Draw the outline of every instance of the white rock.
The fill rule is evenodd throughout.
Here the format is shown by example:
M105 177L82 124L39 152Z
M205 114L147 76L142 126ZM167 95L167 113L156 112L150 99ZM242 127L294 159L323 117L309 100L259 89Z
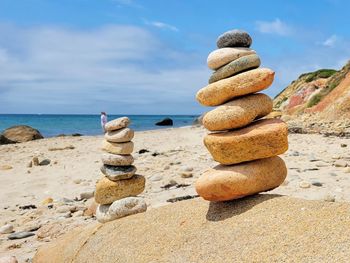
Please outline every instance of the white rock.
M7 224L1 227L0 228L0 234L8 234L13 232L14 230L13 226L11 224Z
M18 262L15 256L5 256L0 258L0 263L18 263Z
M303 181L301 183L300 181L299 187L302 188L310 188L311 186L311 184L309 182Z
M70 212L68 213L76 211L76 206L64 205L65 206L58 207L56 211L59 213L65 213Z

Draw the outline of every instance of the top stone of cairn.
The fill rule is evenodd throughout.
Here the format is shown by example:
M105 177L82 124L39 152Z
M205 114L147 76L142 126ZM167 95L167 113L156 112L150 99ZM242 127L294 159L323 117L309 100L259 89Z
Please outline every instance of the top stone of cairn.
M127 127L130 123L130 119L127 117L123 117L112 120L106 123L105 127L106 131L113 131L121 129Z
M219 36L217 40L217 47L219 48L232 47L245 47L249 48L250 47L252 43L252 39L248 33L244 31L236 29L234 30L228 31Z

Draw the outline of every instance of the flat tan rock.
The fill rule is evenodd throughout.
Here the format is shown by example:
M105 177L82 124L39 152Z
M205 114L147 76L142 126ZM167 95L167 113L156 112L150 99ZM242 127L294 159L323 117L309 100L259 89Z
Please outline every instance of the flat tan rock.
M85 263L183 262L210 262L214 263L235 262L348 262L350 255L350 244L349 240L350 232L350 204L345 202L338 202L334 203L299 199L284 196L265 194L261 194L232 201L222 202L207 202L200 198L180 202L155 209L151 209L144 213L129 216L104 224L94 223L86 227L79 227L55 241L43 245L38 251L34 258L33 263L60 263L64 262Z
M259 67L261 62L259 56L256 54L252 54L250 55L244 56L225 65L220 68L216 71L212 73L211 77L209 79L209 83L213 83L219 80L233 76L243 71L245 71L251 69L257 68Z
M106 131L112 131L121 129L127 127L130 123L130 119L127 117L122 117L110 121L106 123L105 128Z
M219 165L206 171L196 182L195 187L198 194L205 199L211 201L223 201L235 199L265 191L271 190L282 184L286 177L287 173L287 169L283 160L278 156L257 160L229 166L223 165Z
M257 52L249 48L232 48L226 47L228 48L222 48L215 50L209 54L208 58L207 59L207 63L209 68L215 70L239 58L247 55L254 54Z
M129 179L116 181L112 181L105 177L101 178L96 184L95 197L95 201L100 204L110 204L117 200L121 199L126 197L135 196L143 192L145 185L145 180L144 176L140 175L135 175Z
M237 130L227 132L213 133L206 135L203 142L213 157L215 161L226 165L235 164L243 162L275 156L283 153L288 150L288 127L283 121L276 119L263 119L253 123L247 127Z
M103 150L109 153L115 154L128 155L132 153L134 148L134 146L133 142L117 143L109 142L105 140L102 143L102 150Z
M126 166L131 165L134 161L134 159L132 155L121 155L117 154L103 153L101 157L102 163L107 165L122 166Z
M265 116L271 112L273 106L273 102L271 98L264 94L253 94L238 98L226 103L207 113L205 115L203 119L203 123L204 127L211 131L219 131L243 127L249 124L254 121L254 120Z
M131 129L127 127L121 129L113 131L108 131L110 132L105 133L105 139L110 142L128 142L132 140L134 136L134 131Z
M258 92L267 88L272 84L274 77L274 73L271 69L265 68L260 68L256 69L253 69L225 79L220 80L209 85L201 89L197 93L196 98L202 105L207 106L217 106L222 104L236 97Z

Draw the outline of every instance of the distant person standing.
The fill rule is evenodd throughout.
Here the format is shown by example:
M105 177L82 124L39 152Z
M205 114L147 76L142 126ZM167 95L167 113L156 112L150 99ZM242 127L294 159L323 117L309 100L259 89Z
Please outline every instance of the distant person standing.
M104 133L106 133L105 126L107 122L107 114L105 112L101 112L101 126Z

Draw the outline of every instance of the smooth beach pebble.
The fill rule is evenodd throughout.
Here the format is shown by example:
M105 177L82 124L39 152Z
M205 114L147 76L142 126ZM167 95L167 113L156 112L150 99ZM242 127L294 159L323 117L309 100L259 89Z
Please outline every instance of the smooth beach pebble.
M105 127L106 131L110 131L117 130L127 127L130 123L130 119L127 117L120 117L122 118L115 119L106 123Z
M306 181L302 181L301 183L300 181L299 187L302 188L310 188L311 186L311 184L310 183Z
M134 131L131 129L126 127L119 130L112 131L108 131L104 136L107 141L112 142L128 142L132 140L134 136Z
M244 56L236 60L235 60L220 68L212 74L209 80L209 83L213 83L219 80L233 76L243 71L250 69L254 69L259 67L261 62L259 56L256 54L252 54L250 55Z
M0 257L0 263L18 263L18 262L15 256L3 256L5 257Z
M103 174L109 179L113 181L115 181L127 179L131 178L136 172L137 171L136 167L132 165L128 166L120 166L102 165L100 169Z
M96 216L97 220L101 223L105 223L116 219L130 215L139 213L147 211L147 207L146 203L143 198L137 197L127 197L122 199L114 202L110 205L99 205L97 208L96 212Z
M256 54L256 51L248 48L223 48L215 50L214 51L210 53L207 59L207 64L209 68L215 70L239 58L248 55L252 54Z
M248 161L275 156L283 153L288 150L288 127L283 121L276 119L263 119L253 123L247 127L240 129L227 132L215 133L208 134L204 139L204 143L207 148L213 157L215 161L226 165L235 164Z
M7 224L0 227L0 234L9 234L13 232L14 230L14 229L13 225L9 224Z
M271 85L274 79L274 73L271 69L265 68L260 68L256 69L253 69L225 79L220 80L209 85L199 90L196 95L196 99L204 106L217 106L222 104L237 97L253 93L258 92L267 88Z
M104 153L101 158L103 164L109 165L120 166L126 166L131 165L134 161L134 159L132 155L120 155L116 154Z
M248 33L242 30L235 29L226 32L219 36L217 40L217 46L218 48L231 47L250 47L252 43L252 39Z
M235 199L265 191L271 190L282 184L286 177L287 173L287 169L284 162L280 157L276 156L276 157L267 158L244 163L230 166L219 165L206 171L195 183L195 188L198 194L206 200L211 201L222 201Z
M203 123L204 127L211 131L219 131L243 127L249 124L255 120L259 118L264 117L272 111L273 103L271 98L264 94L253 94L238 98L226 103L207 113L205 115L203 119Z
M134 146L133 142L118 143L114 143L110 142L104 140L102 144L102 150L104 150L109 153L116 154L125 154L127 155L132 153L133 151Z
M99 180L96 185L95 196L95 201L100 204L110 204L117 200L127 197L131 196L135 196L143 192L145 187L145 178L140 175L136 175L126 180L112 181L105 177Z

